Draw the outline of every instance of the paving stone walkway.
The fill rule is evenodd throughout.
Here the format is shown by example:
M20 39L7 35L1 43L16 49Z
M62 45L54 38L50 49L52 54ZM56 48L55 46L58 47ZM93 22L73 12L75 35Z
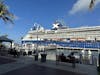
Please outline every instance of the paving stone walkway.
M72 64L68 63L61 63L61 62L57 65L56 66L56 62L51 60L48 60L44 63L41 62L40 59L38 61L34 61L34 60L33 56L27 56L23 57L23 56L19 58L17 58L13 59L17 61L16 62L4 64L2 65L0 65L0 75L4 75L2 74L7 75L11 75L9 74L13 75L14 72L16 72L20 73L20 70L22 70L22 74L25 69L26 70L28 70L29 67L29 70L32 65L33 67L31 68L34 69L35 68L34 65L36 66L36 65L41 67L39 68L43 67L48 68L51 70L51 69L59 71L57 70L63 70L65 73L65 70L67 74L67 72L71 74L68 75L72 75L74 72L74 75L98 75L96 68L96 66L89 65L77 64L76 63L76 68L72 68ZM43 69L41 72L43 71L44 72L43 70L45 69ZM35 74L38 75L40 74ZM22 69L24 68L24 70ZM16 75L18 75L17 73ZM25 75L27 75L26 73Z

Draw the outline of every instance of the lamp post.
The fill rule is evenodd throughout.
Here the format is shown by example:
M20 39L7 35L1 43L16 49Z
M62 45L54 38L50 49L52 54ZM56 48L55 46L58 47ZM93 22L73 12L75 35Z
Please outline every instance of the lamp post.
M36 40L37 38L36 46L35 57L35 61L38 61L38 30L39 30L38 26L37 26L36 31ZM38 25L37 24L36 22L35 25Z
M38 29L37 32L37 36L36 34L37 42L36 51L38 54Z
M97 63L97 68L99 72L100 70L100 53L99 46L99 42L97 43L98 45L98 52Z

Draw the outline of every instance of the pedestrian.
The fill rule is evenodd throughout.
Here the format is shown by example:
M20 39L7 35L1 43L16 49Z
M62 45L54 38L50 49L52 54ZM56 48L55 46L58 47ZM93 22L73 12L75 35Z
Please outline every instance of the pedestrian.
M62 62L66 62L66 57L63 52L60 56L61 63Z
M74 53L72 51L71 56L71 60L73 69L74 68L76 67L76 63Z
M80 53L80 61L79 59L81 65L82 63L82 53Z

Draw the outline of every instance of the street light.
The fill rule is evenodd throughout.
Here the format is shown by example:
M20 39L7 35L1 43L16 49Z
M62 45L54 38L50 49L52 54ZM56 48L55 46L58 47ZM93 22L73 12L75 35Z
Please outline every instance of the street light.
M36 22L34 25L34 26L38 26L36 28L36 40L37 38L36 46L35 57L35 61L38 61L38 34L39 26Z
M99 46L99 42L97 43L98 45L98 52L97 63L97 68L99 72L100 70L100 53Z

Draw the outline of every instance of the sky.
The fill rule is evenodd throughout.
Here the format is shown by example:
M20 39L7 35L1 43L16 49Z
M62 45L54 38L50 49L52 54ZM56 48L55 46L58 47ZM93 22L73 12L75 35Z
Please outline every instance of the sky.
M90 2L90 0L5 0L5 5L6 3L8 7L10 12L16 15L16 19L14 21L14 25L13 25L9 23L3 23L5 22L0 19L0 36L3 35L9 35L7 36L15 41L15 42L20 43L21 39L21 37L25 36L30 29L32 26L33 28L34 23L37 23L44 27L46 29L51 29L52 27L52 23L53 23L57 20L59 19L63 21L66 25L67 26L72 28L86 26L99 26L100 24L100 0L96 0L96 1L92 10L91 11L88 7Z

